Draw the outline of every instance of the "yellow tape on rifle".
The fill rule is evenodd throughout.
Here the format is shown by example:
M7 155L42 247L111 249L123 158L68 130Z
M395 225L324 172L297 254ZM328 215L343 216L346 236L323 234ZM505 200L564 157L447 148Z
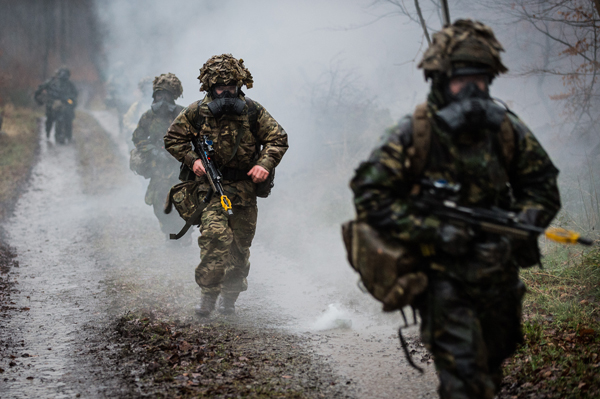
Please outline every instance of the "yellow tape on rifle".
M222 195L221 198L221 203L224 210L227 211L232 209L232 205L230 201L226 195Z
M552 228L545 231L545 236L549 239L556 242L567 244L577 244L580 237L579 233L561 228Z

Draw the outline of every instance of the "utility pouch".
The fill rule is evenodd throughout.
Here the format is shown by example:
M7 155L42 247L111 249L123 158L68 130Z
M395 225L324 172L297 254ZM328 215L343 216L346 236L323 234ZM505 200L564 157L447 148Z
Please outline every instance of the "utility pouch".
M267 198L270 194L272 189L274 186L275 172L275 168L273 168L270 172L267 178L264 182L256 184L256 193L257 197L263 198Z
M342 225L342 235L347 252L348 260L352 267L360 274L362 283L369 293L383 304L383 311L392 311L400 309L407 305L411 304L415 297L426 289L428 282L427 276L423 273L416 270L421 258L406 246L397 241L384 236L365 222L349 221Z
M142 176L147 179L151 177L151 169L148 164L146 158L143 153L136 148L133 148L130 153L130 160L129 165L131 170L135 173Z
M164 208L166 214L171 213L173 206L182 218L187 222L179 233L175 234L170 234L170 239L179 239L188 231L191 226L200 224L202 211L206 208L207 204L200 200L199 182L195 181L186 181L173 186L169 191Z
M186 165L182 162L180 166L179 180L183 182L191 181L195 181L196 176L192 170Z

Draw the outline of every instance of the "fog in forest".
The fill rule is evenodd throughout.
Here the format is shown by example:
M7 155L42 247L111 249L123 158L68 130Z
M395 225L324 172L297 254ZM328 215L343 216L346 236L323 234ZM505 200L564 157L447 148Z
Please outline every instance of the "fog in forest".
M289 134L290 148L277 170L276 186L270 199L259 201L259 221L256 242L297 261L301 267L346 283L357 279L346 263L339 232L340 223L353 217L352 197L347 183L353 171L376 144L383 131L426 98L428 87L417 65L427 44L414 14L409 19L394 2L382 1L340 0L324 2L312 1L226 1L220 2L181 0L169 2L154 1L97 1L97 11L105 33L106 80L118 82L122 98L131 103L137 82L144 77L172 71L183 81L184 93L179 103L186 105L203 97L198 91L198 70L211 55L226 53L242 58L254 77L255 85L246 94L266 107ZM461 1L452 6L451 18L476 18L491 26L506 50L502 57L511 72L494 80L491 94L506 102L532 129L568 179L572 179L571 165L578 169L591 141L563 140L570 127L561 121L561 104L548 98L563 91L563 80L556 76L541 77L526 72L537 67L543 54L544 37L526 24L514 24L514 15L486 7L486 2ZM430 3L423 2L423 11L431 34L442 26L439 10Z
M385 130L425 100L429 87L417 65L427 44L412 3L381 0L282 1L134 0L130 1L102 0L81 2L79 11L57 3L38 3L28 0L22 9L8 1L0 2L25 21L29 10L37 10L32 15L60 16L77 22L55 33L57 27L49 22L40 24L34 39L13 41L7 55L27 47L32 59L43 55L43 62L28 62L10 57L0 61L3 75L28 65L39 66L23 87L46 78L62 63L72 67L73 79L81 91L80 108L103 106L109 96L122 114L131 103L140 99L137 84L141 79L172 71L182 80L184 91L178 103L185 106L202 98L197 78L199 69L210 56L225 53L241 58L254 77L254 88L245 91L248 97L262 104L288 132L290 148L277 170L274 192L269 199L259 199L259 220L255 244L293 261L298 266L354 292L357 277L347 264L340 235L340 224L354 215L348 182L355 168L366 158ZM510 73L495 79L490 92L504 101L529 125L562 171L561 184L565 209L560 223L573 224L589 232L598 225L599 208L594 169L599 132L592 112L568 120L569 102L559 100L569 88L561 74L539 74L539 69L556 70L573 63L558 45L524 19L508 1L451 1L451 19L476 18L492 27L506 50L502 58ZM437 2L422 2L423 13L430 35L442 25ZM6 20L5 25L23 27L28 25ZM57 55L44 51L49 46L57 47ZM5 81L15 82L19 75L14 72ZM139 198L131 199L144 207L142 192ZM94 67L81 62L88 56Z

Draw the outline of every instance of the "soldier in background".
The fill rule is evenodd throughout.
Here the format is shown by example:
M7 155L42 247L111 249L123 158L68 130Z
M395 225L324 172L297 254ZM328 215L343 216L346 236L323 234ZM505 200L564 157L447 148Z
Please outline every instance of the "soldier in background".
M422 341L433 355L440 380L439 395L443 398L492 399L499 389L502 378L502 362L513 353L522 340L521 321L522 299L526 288L519 278L519 268L533 266L540 261L537 240L519 240L480 231L476 235L470 226L440 218L416 207L415 203L428 181L461 188L455 201L462 206L492 209L496 207L517 213L523 223L546 227L561 207L557 183L558 171L530 130L515 114L498 105L490 98L489 87L496 75L507 71L500 58L501 47L490 28L479 22L459 20L435 34L419 66L431 82L431 89L426 103L418 106L414 114L404 118L384 136L382 143L358 169L351 182L358 219L405 246L417 256L417 268L427 276L428 286L412 303L420 312Z
M77 99L78 93L73 83L69 80L70 76L70 70L62 66L52 78L41 84L34 94L35 101L40 105L46 104L46 121L45 128L48 139L53 125L56 121L55 134L55 138L57 142L62 144L66 140L70 141L72 138L72 122L75 117L75 108L77 104Z
M138 89L136 92L136 101L133 102L123 117L123 133L127 138L127 142L131 144L130 139L131 135L136 128L137 124L144 112L147 111L152 102L152 93L153 89L152 87L153 77L145 77L138 82Z
M273 172L288 148L286 132L262 105L246 97L241 89L243 85L250 89L253 84L252 76L242 62L229 54L211 57L202 67L198 78L201 84L200 90L208 92L204 99L190 104L175 120L168 130L165 140L166 149L194 173L199 184L200 202L209 189L202 162L192 146L192 140L197 135L207 136L214 144L216 161L223 175L223 188L233 207L233 215L228 216L223 209L217 195L213 195L201 216L199 245L201 250L201 261L195 271L195 278L202 291L200 305L196 310L199 316L207 316L214 310L217 298L221 294L220 313L231 314L235 312L235 303L240 293L247 289L247 277L250 267L250 247L255 233L257 217L257 184L265 181Z
M180 81L173 73L167 73L156 77L152 84L152 95L153 101L150 109L142 115L132 137L132 141L135 147L131 153L130 165L132 170L150 180L145 197L146 203L152 206L155 214L159 221L161 229L169 241L169 234L179 231L184 223L177 215L173 214L168 215L164 213L164 204L171 187L179 182L178 178L180 169L180 164L165 151L163 138L172 121L177 117L183 108L175 103L175 99L181 96L183 89ZM191 236L189 232L183 239L182 244L191 245Z

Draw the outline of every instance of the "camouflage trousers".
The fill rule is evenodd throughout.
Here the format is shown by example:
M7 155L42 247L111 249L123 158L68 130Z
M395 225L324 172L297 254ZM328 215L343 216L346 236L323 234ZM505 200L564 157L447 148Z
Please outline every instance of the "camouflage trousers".
M178 233L185 223L176 212L172 212L169 214L164 214L164 207L168 193L171 187L179 182L176 176L173 178L152 177L146 192L145 199L146 204L151 205L153 208L154 213L158 220L161 230L165 234ZM192 234L189 230L186 236Z
M258 211L257 206L233 206L233 215L227 215L223 210L216 195L203 212L200 227L201 235L198 240L201 253L201 262L195 270L195 280L202 289L203 294L210 293L218 294L222 292L236 294L247 290L247 278L250 267L250 247L255 234Z
M526 289L516 275L512 281L488 286L474 285L447 278L432 277L425 300L418 306L422 318L421 333L422 341L433 356L440 380L439 394L442 399L493 399L499 389L502 378L502 362L514 352L518 343L522 342L521 322L522 299Z

